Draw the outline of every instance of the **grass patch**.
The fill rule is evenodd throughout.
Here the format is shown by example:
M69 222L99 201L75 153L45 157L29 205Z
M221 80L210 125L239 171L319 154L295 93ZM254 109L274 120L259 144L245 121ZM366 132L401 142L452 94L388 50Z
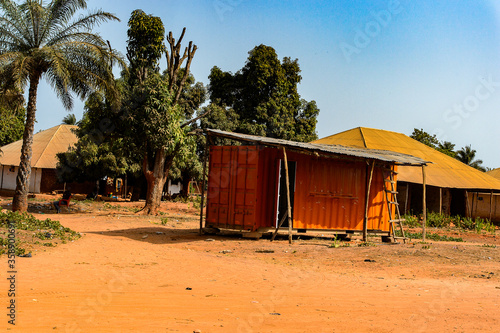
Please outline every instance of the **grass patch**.
M0 231L2 236L0 236L0 255L6 253L8 249L7 242L7 230L9 221L14 222L16 233L16 255L21 255L31 251L29 250L38 245L51 247L56 245L58 240L63 243L81 238L79 233L72 230L61 225L59 221L55 221L50 219L40 220L36 218L32 215L27 213L9 212L0 212ZM49 240L55 242L44 242Z
M426 240L441 241L464 242L464 240L460 237L458 238L444 235L440 235L436 233L426 233ZM409 240L416 239L423 239L423 236L421 232L412 233L410 232L406 232L405 235L407 237L411 239Z

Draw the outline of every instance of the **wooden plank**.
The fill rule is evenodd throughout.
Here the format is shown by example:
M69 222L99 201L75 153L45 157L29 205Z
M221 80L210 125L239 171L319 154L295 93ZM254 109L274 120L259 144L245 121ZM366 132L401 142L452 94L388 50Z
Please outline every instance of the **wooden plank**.
M489 217L490 223L492 219L492 215L493 199L493 190L491 190L490 197L490 210Z
M288 212L286 212L283 216L279 222L278 226L277 226L275 231L271 239L272 242L275 238L278 232L285 220L288 216Z

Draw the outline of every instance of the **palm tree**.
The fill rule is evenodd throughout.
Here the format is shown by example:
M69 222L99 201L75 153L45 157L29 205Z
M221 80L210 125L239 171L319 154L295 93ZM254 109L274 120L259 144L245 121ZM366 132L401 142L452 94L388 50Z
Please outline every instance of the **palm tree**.
M75 125L77 121L76 118L75 114L70 114L66 116L65 116L62 121L62 124L71 125Z
M72 92L84 99L91 91L107 89L114 92L112 67L114 60L123 66L123 60L99 35L92 33L92 28L109 20L120 20L112 14L98 10L73 18L78 11L86 9L86 0L53 0L49 3L39 0L26 0L20 5L11 0L0 0L0 75L12 78L16 86L22 88L28 85L27 117L24 131L20 165L16 181L16 189L13 201L13 211L26 211L31 167L32 144L35 119L38 86L41 78L45 78L55 91L66 109L72 109Z
M472 149L470 144L467 146L462 148L456 152L456 158L467 165L468 165L477 169L483 172L487 170L481 165L483 161L479 159L475 160L476 150Z
M441 152L451 157L455 158L456 156L456 152L454 151L455 147L455 145L448 141L444 141L439 143L438 142L438 146L436 149Z

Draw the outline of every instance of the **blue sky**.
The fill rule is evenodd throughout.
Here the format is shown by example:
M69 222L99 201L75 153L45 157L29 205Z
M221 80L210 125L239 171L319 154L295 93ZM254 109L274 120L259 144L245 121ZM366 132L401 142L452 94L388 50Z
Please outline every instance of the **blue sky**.
M493 0L439 1L285 1L233 0L183 1L133 1L123 0L101 1L89 0L89 9L100 8L118 15L122 22L106 23L99 28L101 35L110 41L113 47L125 54L127 23L131 12L137 8L161 18L166 29L178 36L183 27L187 27L185 42L191 40L199 47L192 64L192 71L197 80L207 84L209 71L214 65L232 73L242 68L252 48L261 43L274 47L280 57L298 58L303 77L298 91L305 100L315 100L321 109L317 129L319 138L360 126L390 130L410 135L414 128L421 128L455 144L457 149L470 143L486 166L494 168L500 167L499 145L500 141L500 5ZM57 125L68 113L47 85L41 85L39 92L36 131ZM72 111L80 119L83 112L83 103L78 101Z

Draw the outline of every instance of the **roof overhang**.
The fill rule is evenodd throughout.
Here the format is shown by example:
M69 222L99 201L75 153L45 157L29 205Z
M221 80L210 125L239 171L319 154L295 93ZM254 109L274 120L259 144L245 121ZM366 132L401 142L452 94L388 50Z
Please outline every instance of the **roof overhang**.
M248 142L265 146L278 147L311 154L324 155L330 157L334 157L371 160L374 160L397 165L414 166L421 166L431 163L417 157L405 154L383 150L378 150L363 148L348 147L339 145L331 145L307 143L265 137L238 133L224 131L213 129L205 129L207 135L235 140L241 142Z

